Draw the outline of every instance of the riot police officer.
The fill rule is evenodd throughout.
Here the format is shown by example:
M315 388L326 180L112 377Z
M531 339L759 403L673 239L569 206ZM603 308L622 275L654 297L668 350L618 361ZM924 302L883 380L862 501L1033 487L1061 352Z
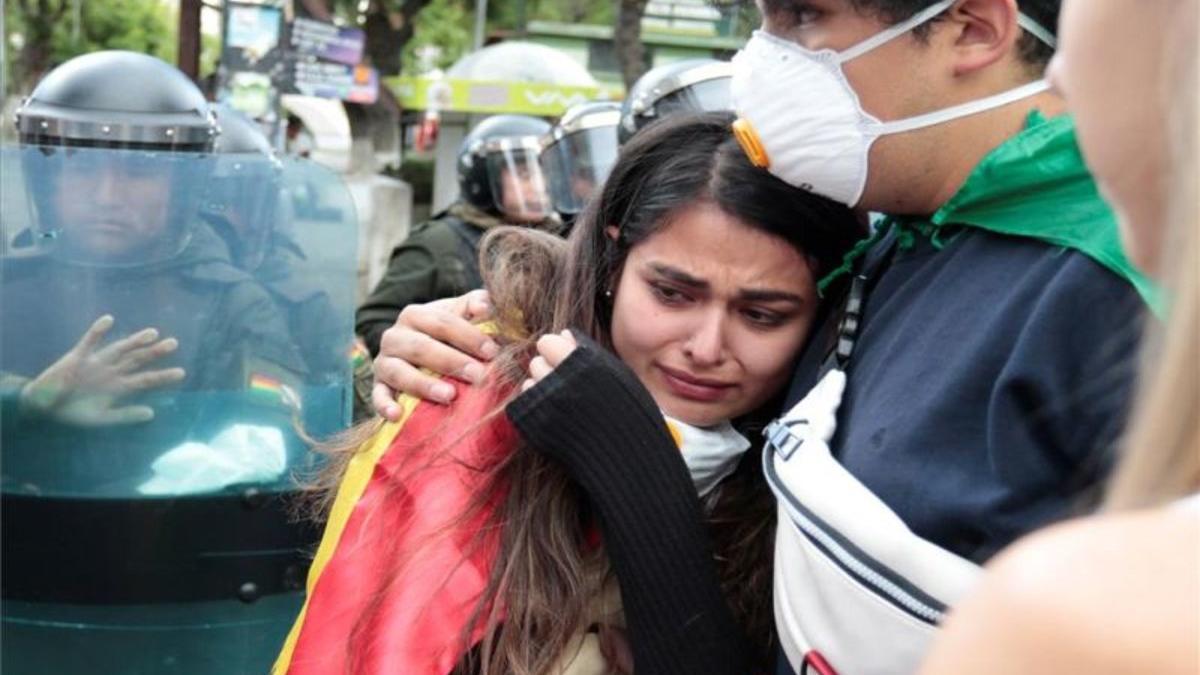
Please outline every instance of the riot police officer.
M698 112L732 110L730 84L732 76L732 67L730 63L713 59L687 59L655 67L638 79L630 89L623 103L619 131L619 142L623 144L642 128L655 121L680 112Z
M478 243L487 229L502 224L550 227L553 222L545 180L538 159L542 139L551 127L542 119L523 115L496 115L483 120L462 141L457 162L457 173L460 196L456 203L432 220L415 226L405 241L394 250L385 275L356 313L356 330L373 355L377 354L382 333L393 324L402 309L407 305L460 295L482 285L478 263Z
M621 104L614 102L595 101L578 104L569 108L543 141L543 148L539 157L554 208L568 229L595 193L599 190L616 160L618 149L618 129L621 113Z
M272 502L271 495L286 491L292 469L308 455L289 426L301 410L305 368L276 303L251 276L233 264L226 244L197 215L210 173L218 123L199 89L179 71L156 58L128 52L99 52L71 59L46 75L17 111L18 161L31 207L29 220L9 245L3 265L0 367L18 400L3 421L3 663L5 672L205 672L260 668L272 650L256 640L276 641L286 625L295 601L295 578L303 566L300 549L308 540ZM101 413L132 409L138 413L120 426ZM242 605L263 598L255 609Z
M283 311L293 341L301 351L310 379L337 379L346 377L347 355L353 340L352 328L335 311L324 276L307 268L310 256L293 235L284 202L283 181L284 165L277 157L266 136L255 122L227 104L216 104L215 109L220 130L215 146L215 167L202 210L202 217L226 243L236 266L250 273L270 294Z
M294 383L305 371L276 304L251 277L232 265L226 245L196 215L212 166L210 152L219 127L198 89L174 68L149 56L125 52L100 52L72 59L47 75L16 112L21 164L34 211L27 232L20 236L6 266L3 295L6 312L24 317L22 321L5 321L0 334L0 363L8 375L35 377L69 351L98 315L112 315L114 338L146 325L173 339L175 348L152 365L183 370L179 392L247 390L256 376ZM173 391L135 397L173 420L170 434L163 424L151 425L169 437L188 440L227 413ZM137 479L140 460L100 456L89 480L95 486ZM31 470L21 479L47 491L61 480L75 481L50 464L33 471L33 462L6 463L6 477L19 465ZM23 391L31 401L45 400L35 391ZM69 450L77 461L83 451Z

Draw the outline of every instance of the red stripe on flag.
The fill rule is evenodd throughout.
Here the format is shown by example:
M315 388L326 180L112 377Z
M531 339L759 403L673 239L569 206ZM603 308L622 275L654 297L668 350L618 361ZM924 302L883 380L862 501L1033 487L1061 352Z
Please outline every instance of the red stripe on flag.
M446 527L464 512L471 499L482 489L488 475L470 468L492 466L515 447L516 436L503 413L462 437L499 403L494 393L454 383L459 390L453 406L419 405L376 466L372 477L346 524L337 547L314 587L290 664L289 675L321 675L347 671L351 652L356 673L379 674L443 675L451 671L463 655L462 634L487 583L499 547L494 535L479 546L476 536L488 514L482 513L447 533ZM472 644L482 638L483 627L474 627ZM370 608L372 620L359 624ZM394 582L381 588L382 581L394 577Z

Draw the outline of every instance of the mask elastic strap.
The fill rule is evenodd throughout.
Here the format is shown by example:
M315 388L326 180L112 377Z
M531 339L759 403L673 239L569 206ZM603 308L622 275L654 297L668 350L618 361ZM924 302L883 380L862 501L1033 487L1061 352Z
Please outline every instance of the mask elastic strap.
M1023 13L1018 13L1018 25L1024 30L1035 37L1044 44L1052 49L1057 49L1057 38L1045 28L1032 18Z
M1046 80L1039 80L992 96L906 119L872 125L875 134L880 136L907 132L939 124L1004 106L1017 101L1049 90L1050 86Z
M837 63L844 63L871 51L931 20L952 6L955 0L942 0L904 21L894 25L879 33L837 54Z
M838 53L837 63L844 63L873 50L931 20L954 5L954 0L942 0L907 19L843 51ZM1031 17L1023 13L1018 13L1018 26L1051 48L1057 49L1056 37Z

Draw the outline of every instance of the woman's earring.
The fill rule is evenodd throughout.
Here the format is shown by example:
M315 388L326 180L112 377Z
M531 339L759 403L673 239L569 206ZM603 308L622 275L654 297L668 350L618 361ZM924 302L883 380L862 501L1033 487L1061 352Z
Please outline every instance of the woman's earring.
M611 300L613 297L613 293L612 289L609 289L605 291L604 295L606 299Z

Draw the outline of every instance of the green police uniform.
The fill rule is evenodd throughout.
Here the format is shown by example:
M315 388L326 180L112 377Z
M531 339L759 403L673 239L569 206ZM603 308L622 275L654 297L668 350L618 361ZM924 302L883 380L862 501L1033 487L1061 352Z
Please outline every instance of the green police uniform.
M505 223L498 218L464 204L456 204L433 219L415 226L405 241L394 249L384 276L358 310L356 317L356 332L365 342L372 356L378 355L382 333L393 324L401 311L406 305L457 296L482 286L478 260L478 244L486 230Z

